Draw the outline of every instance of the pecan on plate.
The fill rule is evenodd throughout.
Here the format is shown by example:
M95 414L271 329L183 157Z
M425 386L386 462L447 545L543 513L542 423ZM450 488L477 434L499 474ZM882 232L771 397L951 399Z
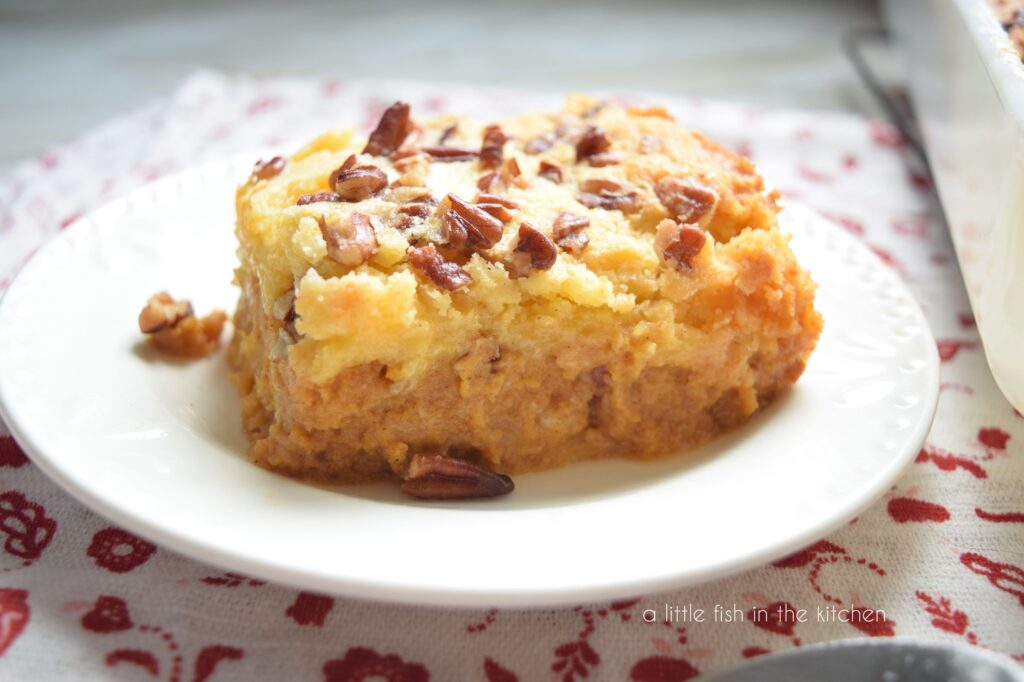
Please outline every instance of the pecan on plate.
M466 499L495 497L510 493L514 488L514 483L508 476L490 471L465 460L447 457L434 453L426 452L413 454L409 461L401 488L406 494L422 499Z

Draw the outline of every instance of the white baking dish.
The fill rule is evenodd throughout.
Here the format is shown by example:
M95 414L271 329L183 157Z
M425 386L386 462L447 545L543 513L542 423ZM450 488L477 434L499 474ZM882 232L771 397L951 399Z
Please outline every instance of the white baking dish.
M1017 409L1024 411L1024 223L1024 65L985 0L883 0L883 13L907 60L910 76L910 92L940 197L951 232L988 361L998 386Z

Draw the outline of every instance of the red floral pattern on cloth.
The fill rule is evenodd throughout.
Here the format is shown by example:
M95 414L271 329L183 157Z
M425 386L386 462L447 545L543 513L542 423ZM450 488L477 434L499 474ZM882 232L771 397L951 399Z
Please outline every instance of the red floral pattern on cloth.
M937 337L943 378L937 419L924 447L893 490L846 527L773 564L702 586L608 602L539 610L411 608L308 593L194 562L117 528L73 501L40 473L0 425L0 668L11 679L104 679L116 673L128 679L195 682L265 679L385 680L682 680L756 656L821 641L858 636L915 635L982 646L1024 658L1024 487L1024 420L1000 395L989 372L931 184L892 125L848 115L767 110L706 100L630 96L666 104L681 120L754 159L770 186L820 211L892 264L916 294ZM0 291L39 244L103 203L157 177L218 157L310 137L324 128L356 120L366 130L391 100L406 99L417 112L468 111L488 121L508 112L558 106L557 96L423 84L239 78L198 71L168 98L21 164L0 178ZM705 622L680 622L666 617L665 605L705 609ZM716 604L738 615L728 622L711 618ZM668 543L673 520L651 519L665 524ZM614 547L594 547L595 558Z

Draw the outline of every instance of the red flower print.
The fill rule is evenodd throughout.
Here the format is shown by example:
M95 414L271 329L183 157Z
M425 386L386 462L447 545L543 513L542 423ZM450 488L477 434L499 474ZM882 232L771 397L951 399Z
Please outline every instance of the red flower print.
M155 655L150 652L137 649L118 649L109 652L105 658L105 662L108 667L113 667L121 663L129 663L141 667L154 677L159 676L159 663Z
M82 627L91 631L103 634L127 630L133 627L133 623L129 615L127 605L123 599L113 596L101 595L91 610L84 615L81 620Z
M915 460L918 463L933 462L941 471L953 471L958 468L962 468L976 478L981 479L987 478L987 471L977 463L965 457L946 452L932 446L927 446L920 451Z
M579 640L565 643L555 648L554 652L556 659L551 667L552 671L563 674L562 679L566 682L571 682L576 679L577 674L582 679L589 675L588 667L595 667L601 662L598 654L584 638Z
M8 436L0 436L0 468L18 468L28 464L28 459L12 437Z
M54 519L47 517L43 507L26 499L24 495L17 491L10 491L0 495L0 531L8 536L4 544L5 552L30 561L38 558L51 540L57 525Z
M939 504L906 497L900 497L890 500L887 507L890 515L894 520L900 523L913 522L944 522L950 519L950 513L946 508Z
M915 595L924 607L926 612L933 617L931 624L936 628L954 634L962 635L967 634L972 643L976 643L976 637L972 633L968 633L969 621L967 614L958 610L954 610L948 598L941 596L938 601L922 591L916 591Z
M843 215L829 212L822 212L823 215L833 222L834 222L847 231L856 236L863 236L865 233L865 228L861 222L847 215Z
M776 601L765 607L755 607L748 612L747 619L759 628L782 635L793 636L797 620L797 612L793 605L785 601Z
M945 362L953 360L961 350L968 349L973 349L977 347L977 343L972 341L940 340L936 343L941 362Z
M300 592L297 596L295 602L287 608L285 613L300 625L314 625L318 627L323 625L326 617L334 605L334 598L304 592Z
M1011 512L1001 513L989 512L979 508L975 508L975 512L978 518L995 523L1024 523L1024 512Z
M896 148L904 146L906 143L898 128L886 121L878 120L873 120L868 122L869 128L869 134L874 143L879 146L884 147Z
M1016 596L1023 607L1024 605L1024 569L1011 564L996 562L980 554L971 552L962 554L960 558L962 564L974 573L986 577L993 586L1000 590Z
M0 657L19 636L29 621L30 615L30 609L27 602L28 592L22 589L0 588Z
M996 427L984 428L980 429L977 436L980 443L986 447L1001 450L1005 450L1010 437L1008 433Z
M195 664L195 673L193 678L193 682L205 682L213 673L218 664L224 660L240 660L244 654L243 650L235 647L220 645L211 645L203 648L196 657Z
M634 682L681 682L699 676L699 670L694 667L685 659L662 656L653 656L637 661L630 670L630 679Z
M87 551L87 555L93 558L100 567L115 573L126 573L131 571L147 561L156 550L156 546L121 529L114 527L108 527L99 531L93 536L92 541Z
M484 661L484 671L487 682L520 682L517 675L499 664L489 657L486 657Z
M809 564L821 554L845 554L846 550L839 546L824 540L822 540L802 550L775 562L772 565L778 568L795 568L805 566Z
M762 655L766 654L771 653L770 649L762 648L764 647L750 646L752 647L747 647L742 650L741 655L745 658L753 658Z
M324 664L325 682L360 682L382 678L388 682L429 682L430 674L425 667L418 663L407 663L395 655L381 655L372 649L363 647L354 647L347 650L344 658L331 660Z
M849 623L862 632L872 637L895 636L895 622L885 618L884 611L852 606L850 608Z

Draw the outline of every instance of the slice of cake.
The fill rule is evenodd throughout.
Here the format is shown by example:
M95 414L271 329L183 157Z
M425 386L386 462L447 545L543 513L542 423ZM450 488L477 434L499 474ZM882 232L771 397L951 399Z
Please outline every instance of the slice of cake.
M653 458L691 448L747 418L800 377L822 326L813 304L813 286L777 228L774 195L766 192L750 161L681 126L662 107L625 107L572 96L561 114L534 114L490 124L453 116L417 121L403 102L388 108L367 140L348 130L327 132L290 157L260 162L237 194L238 284L242 288L230 353L254 463L291 475L347 482L395 475L409 493L423 497L468 497L500 494L512 488L507 475L606 457Z

